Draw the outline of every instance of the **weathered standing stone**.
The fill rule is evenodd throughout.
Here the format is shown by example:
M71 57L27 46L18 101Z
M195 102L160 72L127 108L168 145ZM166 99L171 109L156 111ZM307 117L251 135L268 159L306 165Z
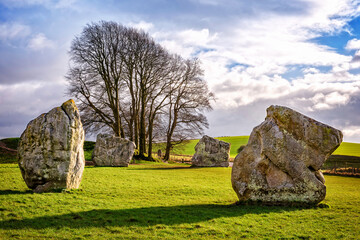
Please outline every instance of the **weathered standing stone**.
M84 132L78 110L73 100L69 100L61 105L61 107L57 107L31 121L21 136L18 149L19 166L23 177L28 187L34 190L34 192L42 192L49 191L53 189L65 189L78 188L80 184L85 164L83 148L84 138Z
M114 136L107 134L98 134L95 146L93 153L92 158L96 166L110 166L127 167L133 156L135 149L135 145L133 142L123 138Z
M161 160L162 156L162 150L160 149L158 149L157 154L158 158L160 158Z
M239 198L240 202L258 202L269 205L306 205L317 204L325 198L326 193L325 180L320 170L324 162L339 145L342 141L342 133L338 130L314 120L288 108L280 106L270 106L267 110L267 116L264 122L254 128L250 136L249 141L245 148L236 156L232 171L232 185Z
M228 167L229 165L230 143L224 142L210 137L205 135L200 140L195 147L196 152L193 156L191 160L192 162L192 166L203 167Z

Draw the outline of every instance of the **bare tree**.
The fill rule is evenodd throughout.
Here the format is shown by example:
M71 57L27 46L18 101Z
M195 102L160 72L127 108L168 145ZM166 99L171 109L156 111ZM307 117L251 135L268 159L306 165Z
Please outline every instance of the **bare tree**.
M208 124L205 116L201 112L211 109L210 102L212 95L208 90L205 82L201 79L202 73L198 61L194 60L185 60L178 56L169 54L163 47L155 42L147 33L112 22L102 22L89 24L83 29L82 33L73 40L70 51L71 61L67 77L69 84L69 94L75 96L80 102L79 106L82 116L82 120L86 130L91 132L106 131L111 131L117 136L126 137L135 142L138 149L140 157L144 157L147 149L148 153L148 159L152 160L152 143L155 136L154 131L158 133L158 129L166 129L167 150L174 145L195 132L200 133Z
M173 87L175 91L171 91L171 94L169 98L169 103L167 115L166 146L164 159L169 161L170 152L174 146L181 143L185 140L190 138L197 134L203 134L204 127L208 127L208 122L203 112L206 111L212 110L210 101L214 99L213 93L209 92L206 82L201 78L203 74L198 60L187 60L185 61L180 61L181 66L178 70L180 74L178 81L175 81L175 85Z
M69 94L74 95L81 102L79 107L82 112L82 118L84 122L84 126L88 129L98 130L105 126L109 127L115 135L124 137L124 133L120 113L120 94L124 86L122 78L123 76L123 64L122 60L119 56L119 52L123 46L123 40L124 26L112 22L101 22L98 24L88 24L80 35L73 40L70 51L71 61L71 66L68 73L67 78L69 82Z

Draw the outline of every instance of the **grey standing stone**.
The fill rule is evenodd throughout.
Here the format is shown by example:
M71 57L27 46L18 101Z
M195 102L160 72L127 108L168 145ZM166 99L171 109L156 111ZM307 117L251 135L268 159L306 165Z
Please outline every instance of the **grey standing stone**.
M264 122L254 128L250 136L249 141L245 148L236 156L232 170L232 186L239 198L240 202L256 202L268 205L308 205L317 204L325 198L326 193L325 180L320 170L324 162L339 145L342 141L342 133L338 130L301 114L289 108L280 106L270 106L267 110L267 116Z
M228 167L229 165L230 143L224 142L210 137L205 135L199 141L195 147L196 152L193 156L191 160L192 162L192 166L203 167Z
M108 166L127 167L133 156L136 147L133 142L123 138L107 134L98 134L95 146L92 157L92 159L96 166Z
M81 181L85 163L83 148L84 138L84 132L79 113L74 101L70 99L59 107L57 107L31 121L21 136L18 149L18 163L24 180L28 187L34 190L34 192L44 192L56 189L67 189L78 188Z

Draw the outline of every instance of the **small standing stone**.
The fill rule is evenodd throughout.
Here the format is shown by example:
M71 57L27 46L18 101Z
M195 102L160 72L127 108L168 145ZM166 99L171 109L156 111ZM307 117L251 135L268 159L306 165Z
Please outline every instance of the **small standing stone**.
M78 188L81 181L85 163L83 148L84 138L84 132L79 113L74 101L70 99L59 107L54 108L46 114L42 114L38 117L30 122L21 136L18 149L19 166L24 180L28 187L39 193L49 191L55 189L65 189Z
M160 149L158 149L157 154L158 158L160 158L161 160L162 156L162 150Z
M324 162L339 145L342 141L342 133L338 130L301 114L289 108L280 106L270 106L267 110L267 116L264 122L254 128L250 136L249 141L245 148L236 156L232 170L232 186L239 198L240 202L254 202L269 205L308 205L317 204L325 198L326 193L325 180L320 170Z
M192 166L203 167L229 167L230 143L224 142L210 137L205 135L200 140L195 147L196 152L193 156L191 160L192 162Z
M133 156L136 147L133 142L123 138L107 134L98 134L95 146L92 157L92 159L96 166L108 166L127 167Z

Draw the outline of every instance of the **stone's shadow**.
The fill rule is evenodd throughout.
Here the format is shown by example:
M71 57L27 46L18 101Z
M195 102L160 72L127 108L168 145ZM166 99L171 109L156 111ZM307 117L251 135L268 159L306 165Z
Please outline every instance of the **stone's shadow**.
M29 194L33 194L33 191L31 190L20 191L18 190L0 190L0 195L14 195Z
M126 169L129 170L134 170L138 171L141 170L179 170L188 169L201 168L199 167L192 167L189 165L190 166L178 167L159 167L143 168L131 169L133 168Z
M19 219L12 219L5 221L0 221L0 228L5 229L26 229L30 228L34 229L55 228L63 227L77 229L77 228L100 227L111 227L134 226L146 227L160 224L168 226L186 223L196 223L204 221L209 221L223 217L240 217L249 214L261 214L265 216L273 212L277 213L301 210L305 208L295 207L277 207L279 206L267 207L264 206L226 205L204 204L202 205L188 205L164 207L153 207L126 209L117 210L103 209L69 213L69 214L45 216L18 220Z

